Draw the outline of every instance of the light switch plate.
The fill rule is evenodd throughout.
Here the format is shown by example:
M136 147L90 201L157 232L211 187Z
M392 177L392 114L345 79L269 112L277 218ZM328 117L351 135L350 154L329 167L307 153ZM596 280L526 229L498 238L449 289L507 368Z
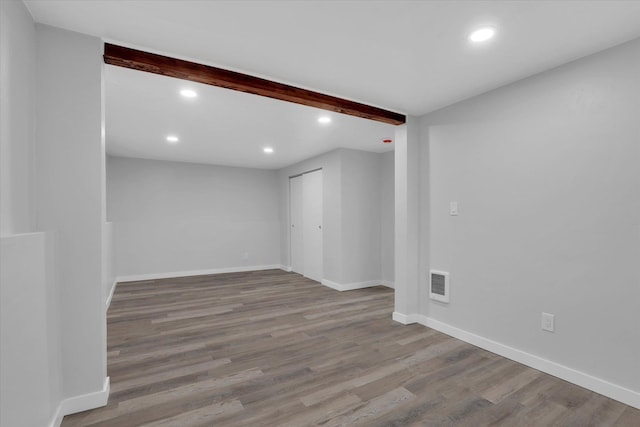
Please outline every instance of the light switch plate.
M547 313L543 312L542 315L542 330L548 331L550 332L554 332L554 315L552 314Z
M453 201L455 202L450 202L449 211L450 215L453 216L457 216L458 214L458 202Z

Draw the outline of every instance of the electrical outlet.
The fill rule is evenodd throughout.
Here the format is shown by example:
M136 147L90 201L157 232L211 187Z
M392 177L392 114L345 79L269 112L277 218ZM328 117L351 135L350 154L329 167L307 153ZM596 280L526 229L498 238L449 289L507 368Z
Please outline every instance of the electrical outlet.
M554 332L554 317L556 317L552 314L547 313L543 312L542 315L542 330L548 331L550 332Z

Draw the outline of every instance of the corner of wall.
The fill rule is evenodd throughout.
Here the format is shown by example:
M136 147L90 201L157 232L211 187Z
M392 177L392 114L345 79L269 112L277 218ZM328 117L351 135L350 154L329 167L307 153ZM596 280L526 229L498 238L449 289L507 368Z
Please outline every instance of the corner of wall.
M37 66L36 79L37 101L36 105L35 152L37 207L37 225L39 229L54 230L58 233L55 256L61 294L73 296L60 301L61 365L62 396L70 398L99 388L106 370L106 342L104 308L105 298L102 277L102 217L100 165L105 150L101 142L101 89L103 64L100 54L103 43L97 38L44 25L38 24L36 28ZM74 126L70 128L67 124L67 117L74 117Z
M85 411L104 406L107 404L110 391L110 378L106 377L103 382L102 389L97 391L84 394L65 399L61 402L59 411L63 416Z

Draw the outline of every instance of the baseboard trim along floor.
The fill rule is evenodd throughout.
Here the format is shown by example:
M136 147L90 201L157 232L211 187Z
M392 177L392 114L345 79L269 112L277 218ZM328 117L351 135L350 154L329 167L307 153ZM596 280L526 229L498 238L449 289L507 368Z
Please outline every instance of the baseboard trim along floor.
M106 377L104 381L102 390L81 395L65 399L60 403L52 420L49 426L52 427L59 427L61 424L64 416L73 414L105 406L108 401L110 390L110 378Z
M395 311L392 316L393 320L406 325L416 323L423 325L491 352L523 364L530 367L562 379L636 408L640 409L640 393L634 391L552 361L466 331L420 314L403 314Z
M126 282L150 280L171 278L180 277L184 277L205 275L227 273L231 273L277 269L281 269L282 265L277 265L244 266L211 269L172 272L154 273L131 275L117 276L117 283Z
M347 291L351 290L362 289L372 287L379 286L394 287L389 285L389 282L385 282L381 280L375 280L342 284L325 279L323 279L321 283L326 286L339 291Z

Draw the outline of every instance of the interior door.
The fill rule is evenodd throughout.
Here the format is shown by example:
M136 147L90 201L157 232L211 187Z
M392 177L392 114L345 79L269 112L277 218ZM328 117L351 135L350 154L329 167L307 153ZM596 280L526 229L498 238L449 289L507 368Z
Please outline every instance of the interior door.
M302 206L303 218L303 238L304 254L303 258L304 271L304 275L309 278L321 282L323 275L323 232L322 228L323 220L322 214L323 204L323 179L322 170L318 170L303 174L303 202Z
M300 274L304 274L304 263L303 210L303 175L290 178L290 258L292 271L296 272Z

